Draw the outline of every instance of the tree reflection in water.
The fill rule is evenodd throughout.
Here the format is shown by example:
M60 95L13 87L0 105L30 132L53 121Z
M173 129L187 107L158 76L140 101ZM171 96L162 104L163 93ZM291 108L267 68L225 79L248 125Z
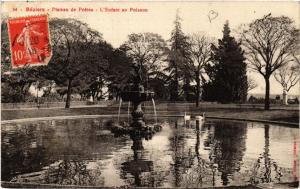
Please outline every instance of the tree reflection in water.
M101 174L102 173L98 170L97 169L97 173L92 172L92 170L88 170L87 167L87 162L80 160L68 159L64 159L66 160L62 160L57 164L50 166L45 175L45 179L46 183L60 184L63 185L78 185L82 186L87 185L92 185L92 186L96 185L96 179L95 174L98 178Z
M269 125L265 124L267 125L264 125L264 140L265 138L264 152L260 154L260 155L253 167L249 182L252 184L267 183L274 182L272 181L277 181L279 182L282 176L281 168L278 166L276 162L271 159L270 154L270 149L269 151L270 144L269 129Z
M244 122L223 122L219 121L221 122L216 122L215 126L214 139L214 144L212 150L211 160L217 164L217 168L221 175L222 184L225 186L229 184L229 178L234 172L238 172L240 169L242 161L246 148L246 142L247 124Z
M180 128L174 131L174 137L170 139L174 153L173 159L174 161L173 167L174 179L175 180L174 185L177 187L194 187L211 186L215 186L218 175L217 173L221 173L221 180L223 185L229 185L229 177L234 173L239 171L245 150L245 136L247 131L247 127L246 123L238 122L217 122L213 125L208 124L204 126L208 133L206 140L204 140L204 148L210 151L208 160L203 159L199 153L200 139L200 123L196 121L196 139L195 150L193 153L191 149L192 148L186 149L187 145L185 141L186 138L180 130Z
M41 169L45 164L49 163L49 160L46 159L46 151L42 144L42 132L38 125L32 124L22 126L14 125L6 125L2 127L1 138L2 136L1 155L1 170L2 180L10 180L14 178L18 174L22 173L33 172ZM53 135L53 130L49 129L48 135Z
M194 188L227 185L232 185L284 182L292 180L291 168L283 164L282 168L271 158L273 157L282 164L276 153L270 149L270 145L274 140L273 133L274 129L265 124L262 131L260 124L254 129L260 133L264 133L264 144L257 147L265 147L261 152L255 149L250 149L251 156L244 156L247 130L247 123L240 122L207 120L204 125L197 122L194 128L194 123L189 127L182 127L182 119L176 120L168 121L161 134L155 135L152 141L147 141L143 138L136 136L131 138L133 142L131 151L129 145L128 137L122 137L114 138L102 120L55 121L55 127L47 122L7 125L2 125L2 153L2 180L7 181L71 185L85 186L89 185L100 186L122 186L128 182L128 186L147 187L190 187ZM282 147L287 147L294 143L288 139L279 138L278 141L283 141ZM248 131L249 142L255 140L257 136L253 135L253 131ZM281 136L282 132L276 131L277 136ZM289 129L287 130L294 133L296 130ZM241 169L241 161L245 163ZM299 145L296 140L293 145ZM115 166L109 163L115 161ZM253 154L257 154L253 161ZM112 182L113 178L117 182Z
M174 177L174 187L202 187L203 183L207 184L213 180L211 180L212 170L209 162L205 161L201 156L199 151L200 143L200 135L201 127L203 123L197 121L196 124L195 135L196 133L196 142L194 150L193 150L192 146L188 145L186 139L190 137L186 137L187 132L183 132L184 128L180 127L175 128L172 138L169 138L173 154L172 156L173 162L171 165L172 172ZM175 126L177 125L175 122Z
M185 140L184 134L185 133L180 130L184 129L182 127L178 127L178 123L176 119L175 126L175 128L173 136L170 139L169 137L170 143L170 147L174 154L172 155L173 163L171 164L172 170L172 172L174 176L174 186L176 187L180 187L183 177L183 175L187 168L188 158L189 158L187 154L185 152L185 143L184 138Z
M195 151L193 157L194 160L196 161L194 166L189 170L186 173L183 180L182 185L184 187L202 187L204 182L205 183L210 182L215 182L214 181L210 179L212 175L212 167L210 163L201 158L201 155L199 151L200 145L200 136L201 128L204 122L196 121L196 138Z
M98 128L101 123L87 120L75 120L65 120L53 127L53 122L46 122L29 123L22 125L6 125L2 127L2 153L2 163L2 180L14 182L26 182L50 184L64 184L87 185L92 185L96 184L102 186L104 182L102 177L100 177L102 164L95 168L98 160L102 160L107 158L106 154L118 145L126 145L121 142L113 139L113 135L105 132L102 128ZM90 162L94 167L87 169Z

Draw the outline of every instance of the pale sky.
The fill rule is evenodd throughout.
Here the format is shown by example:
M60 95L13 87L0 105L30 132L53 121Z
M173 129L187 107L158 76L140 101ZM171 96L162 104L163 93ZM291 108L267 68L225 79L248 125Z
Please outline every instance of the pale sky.
M210 36L216 38L222 37L223 24L228 20L232 33L240 24L249 23L255 19L270 13L274 16L279 16L284 15L293 18L298 28L300 24L300 6L299 2L68 2L70 3L62 2L34 2L26 3L6 2L2 4L2 12L9 15L11 17L15 17L33 15L48 13L49 17L70 18L74 18L82 21L88 24L92 28L103 34L103 38L115 47L119 47L122 43L126 41L128 35L132 33L149 32L160 34L167 41L170 37L171 30L174 28L174 21L177 9L179 9L182 20L182 29L185 34L190 34L195 32L204 31ZM250 93L264 93L264 81L261 75L250 73L251 77L256 80L259 86L255 89ZM281 85L277 83L273 77L271 79L271 94L281 94L282 90ZM105 8L112 8L127 9L127 12L105 12ZM26 11L26 8L44 8L45 12L40 12ZM299 84L291 90L289 94L299 94L300 89ZM130 8L148 9L148 12L130 12ZM68 8L69 12L50 11L54 8ZM82 12L77 10L80 8L93 8L94 12ZM71 12L71 8L75 8L77 11ZM214 14L210 14L209 11L214 11ZM13 8L19 9L13 12ZM101 7L104 12L100 12ZM212 20L209 20L209 15Z

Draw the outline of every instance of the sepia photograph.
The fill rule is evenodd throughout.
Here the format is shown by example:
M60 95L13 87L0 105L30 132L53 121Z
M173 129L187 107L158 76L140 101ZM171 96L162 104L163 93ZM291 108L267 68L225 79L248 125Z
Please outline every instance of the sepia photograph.
M290 189L299 187L299 147L300 41L300 2L296 1L154 1L5 1L1 2L1 188L171 188L262 189L285 188Z

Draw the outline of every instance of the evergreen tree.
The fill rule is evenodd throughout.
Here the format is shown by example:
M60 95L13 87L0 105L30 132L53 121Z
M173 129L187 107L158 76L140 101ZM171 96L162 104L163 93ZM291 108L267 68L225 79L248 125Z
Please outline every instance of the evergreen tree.
M187 66L186 62L188 62L189 55L188 46L189 48L188 38L184 34L182 31L181 26L181 19L178 14L178 12L177 11L175 22L174 20L175 27L171 34L171 38L170 40L171 44L171 48L169 53L168 58L169 65L166 70L170 73L169 81L170 99L171 100L175 101L179 99L179 89L180 91L179 80L184 79L184 91L187 99L188 90L190 85L190 72Z
M236 41L234 37L230 36L230 30L229 26L228 21L224 24L223 34L223 38L218 41L218 47L212 45L212 60L214 65L207 67L207 72L211 80L204 88L206 90L204 95L208 101L209 100L218 101L223 103L236 102L241 102L246 100L247 94L247 84L246 65L243 51L240 46L242 45Z

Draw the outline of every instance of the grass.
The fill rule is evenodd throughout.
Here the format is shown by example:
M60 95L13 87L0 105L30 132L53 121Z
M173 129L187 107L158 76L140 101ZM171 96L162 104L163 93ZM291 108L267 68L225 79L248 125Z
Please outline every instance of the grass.
M206 113L206 116L211 116L224 117L244 119L256 119L277 121L281 121L295 123L299 123L299 114L298 110L272 110L266 111L261 109L247 108L196 108L190 108L184 109L181 107L176 107L171 105L166 107L158 107L157 110L159 116L174 115L183 115L185 111L192 115L198 115L204 112ZM66 109L62 108L42 109L25 109L5 110L1 110L1 120L8 120L28 118L47 117L61 116L88 115L106 115L111 114L116 115L118 111L118 107L114 106L115 107L82 107ZM149 114L153 114L153 107L146 107L145 110L146 115ZM127 114L127 108L124 107L121 112L123 114Z

